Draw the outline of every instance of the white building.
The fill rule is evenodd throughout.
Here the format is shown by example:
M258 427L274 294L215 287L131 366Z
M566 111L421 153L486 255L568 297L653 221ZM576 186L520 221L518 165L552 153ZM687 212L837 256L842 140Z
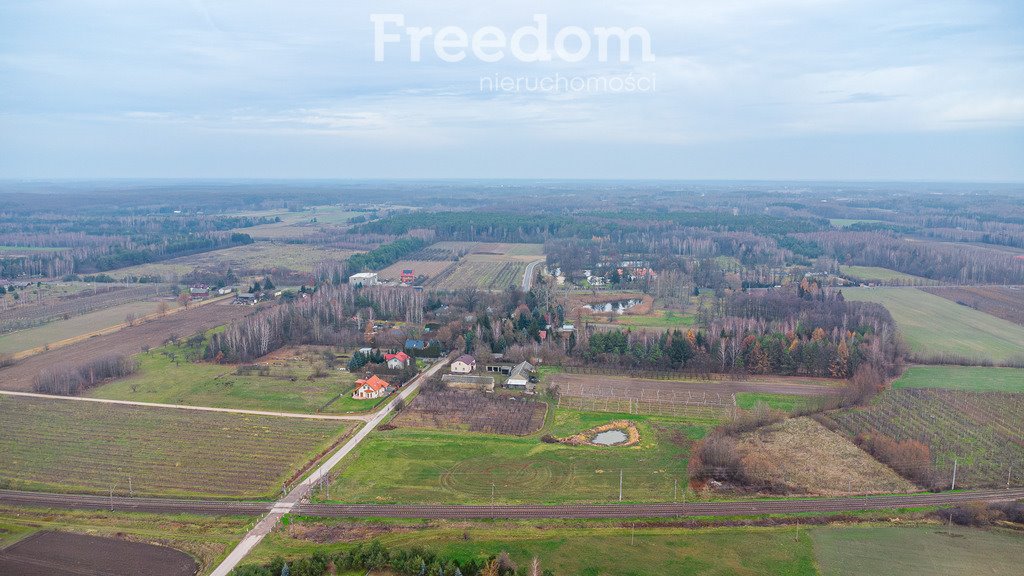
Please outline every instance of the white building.
M355 274L349 277L349 285L355 285L372 286L378 284L378 274L374 272L364 272Z
M450 371L455 374L468 374L474 371L476 367L476 362L474 357L465 354L458 357L451 365Z

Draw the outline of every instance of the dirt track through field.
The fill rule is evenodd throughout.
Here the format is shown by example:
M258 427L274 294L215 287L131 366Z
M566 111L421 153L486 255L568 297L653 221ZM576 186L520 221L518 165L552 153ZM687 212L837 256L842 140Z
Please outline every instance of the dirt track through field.
M31 390L34 377L43 370L59 365L76 366L97 358L113 354L137 354L143 346L156 347L162 345L171 334L186 338L198 331L213 328L240 318L253 311L252 307L235 305L226 302L211 304L176 313L135 326L125 328L114 333L92 337L87 340L25 358L14 365L0 369L0 389L23 391Z
M470 505L359 505L298 503L290 509L293 514L305 516L369 518L487 519L594 518L665 518L695 516L729 516L881 510L935 506L941 507L976 501L1001 502L1024 498L1024 488L873 496L649 504L523 505L474 506ZM215 515L263 515L278 505L268 502L113 497L0 490L0 503L15 506L27 506L62 509L111 510L175 514L188 513Z
M642 401L691 403L699 402L702 397L729 397L738 392L764 393L809 396L825 395L836 391L826 380L807 378L762 378L746 380L700 380L684 381L644 379L610 375L580 374L556 374L551 376L550 383L559 386L561 396L589 398L633 399ZM722 402L707 401L712 404L722 404Z

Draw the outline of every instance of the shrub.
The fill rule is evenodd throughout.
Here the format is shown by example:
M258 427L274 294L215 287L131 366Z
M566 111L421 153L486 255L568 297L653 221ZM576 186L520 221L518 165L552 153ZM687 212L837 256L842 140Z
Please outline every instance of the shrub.
M33 390L38 393L62 395L76 395L107 380L129 376L138 370L138 363L132 358L122 355L110 355L92 361L78 367L58 366L51 370L42 372L34 378Z
M933 487L936 483L929 446L919 441L911 440L897 441L882 434L859 434L854 441L863 449L907 479L926 487Z

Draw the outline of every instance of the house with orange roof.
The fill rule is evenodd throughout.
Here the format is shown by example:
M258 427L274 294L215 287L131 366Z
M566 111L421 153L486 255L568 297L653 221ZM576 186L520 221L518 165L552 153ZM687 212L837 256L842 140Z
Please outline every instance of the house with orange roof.
M368 399L377 399L388 395L391 391L391 386L389 383L375 375L367 379L361 379L356 381L356 388L352 395L353 399L363 400Z

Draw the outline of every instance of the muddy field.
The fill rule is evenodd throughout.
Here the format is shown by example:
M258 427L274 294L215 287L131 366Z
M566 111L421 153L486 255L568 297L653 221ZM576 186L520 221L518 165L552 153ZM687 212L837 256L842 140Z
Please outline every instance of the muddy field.
M197 562L186 553L167 547L119 539L60 532L40 532L29 537L0 552L0 573L9 576L60 576L157 574L165 576L194 576L198 570Z
M497 434L524 435L534 433L543 426L546 410L546 403L477 392L458 391L441 388L424 389L410 405L393 422L399 426L455 430L464 430Z
M41 371L59 364L78 365L97 358L113 354L137 354L143 346L156 347L161 345L172 335L187 337L198 331L213 328L240 318L253 311L252 307L234 305L229 303L215 303L180 312L106 335L93 337L81 342L35 355L25 359L12 366L0 369L0 389L23 391L31 390L34 377Z
M713 406L734 406L733 395L739 392L782 394L808 396L823 395L834 391L828 380L811 378L761 378L745 380L650 380L610 375L578 374L555 374L550 377L550 384L558 386L562 397L629 399L644 402L665 402Z
M966 287L921 288L922 290L980 311L1024 326L1024 287L1019 286L1005 287Z

